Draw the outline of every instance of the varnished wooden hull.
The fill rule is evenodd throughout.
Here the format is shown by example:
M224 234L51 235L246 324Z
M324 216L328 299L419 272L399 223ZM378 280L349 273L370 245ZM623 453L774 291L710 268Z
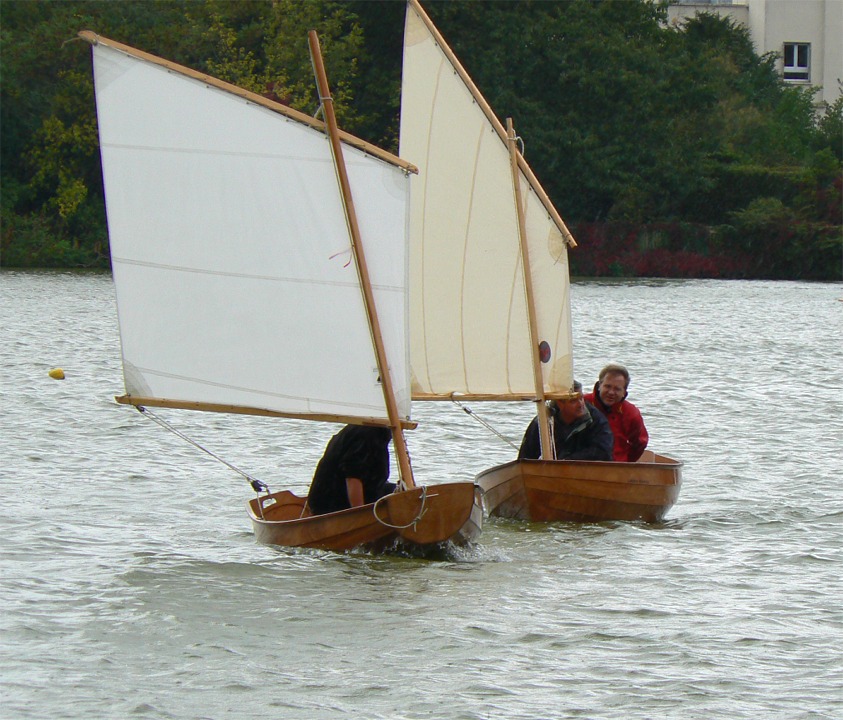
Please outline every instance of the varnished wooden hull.
M681 463L649 452L636 463L577 461L518 460L486 470L474 479L483 492L484 506L489 515L541 522L561 521L594 522L617 520L628 521L660 522L677 500L681 485Z
M257 540L262 543L292 547L304 547L343 551L358 548L377 550L397 543L422 549L450 542L462 545L475 539L481 532L483 513L479 490L471 483L462 482L420 487L391 494L372 504L317 516L302 515L306 499L285 491L250 500L247 507Z

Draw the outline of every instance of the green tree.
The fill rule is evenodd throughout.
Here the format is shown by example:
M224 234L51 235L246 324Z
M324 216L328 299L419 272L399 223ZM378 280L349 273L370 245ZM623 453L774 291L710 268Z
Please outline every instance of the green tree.
M482 91L500 116L513 116L518 132L525 138L527 157L563 214L572 220L607 218L621 196L628 209L646 217L648 211L638 211L640 202L648 203L650 193L641 193L646 184L658 178L653 150L663 136L658 105L668 87L662 52L665 40L661 22L666 18L664 9L653 3L575 0L563 3L496 3L490 6L456 3L442 7L442 24L459 20L462 29L473 28L471 41L455 38L452 43Z
M608 221L631 226L654 223L723 225L714 237L744 232L757 239L773 228L781 242L776 251L787 255L789 243L799 243L801 258L822 244L825 259L837 246L843 153L843 101L839 100L824 113L816 111L814 92L787 85L776 74L775 57L755 55L748 32L725 18L702 14L678 27L668 25L665 4L643 0L506 0L487 2L425 0L424 5L500 118L511 116L526 145L526 156L567 221ZM4 264L83 265L107 263L107 246L89 51L76 37L78 30L87 29L274 98L312 115L318 107L305 34L318 30L340 121L345 129L388 149L397 149L404 3L346 0L5 0L0 5L0 135L0 173L2 177L0 260ZM805 264L801 276L807 276L825 260ZM762 253L760 240L748 240L747 250ZM706 234L694 231L694 244Z
M333 88L338 116L348 130L363 122L352 100L359 58L365 56L360 27L346 3L317 0L310 1L184 0L58 1L3 0L2 6L2 126L2 234L0 238L0 260L5 265L103 265L107 263L106 229L89 49L76 36L83 28L265 94L276 94L307 112L315 112L317 105L305 32L312 28L319 30ZM373 128L378 122L370 116L364 120Z
M814 147L819 150L827 148L833 153L837 160L843 162L843 83L839 83L841 95L818 117Z

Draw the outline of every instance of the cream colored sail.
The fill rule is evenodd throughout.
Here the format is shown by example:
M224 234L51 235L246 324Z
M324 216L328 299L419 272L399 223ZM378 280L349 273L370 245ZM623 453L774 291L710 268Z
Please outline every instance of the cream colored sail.
M533 341L530 337L513 177L504 129L417 3L412 0L407 7L403 67L400 142L400 155L420 168L412 190L410 244L410 307L412 387L414 399L445 397L457 392L469 397L496 399L535 398L537 393L532 363ZM519 176L526 217L526 238L532 274L538 336L535 343L547 349L541 366L544 395L566 394L572 384L572 361L567 244L574 242L524 160L519 158Z
M99 38L94 47L95 86L110 239L127 394L179 406L240 412L263 411L323 419L387 419L386 406L328 140L318 123L302 121L288 109ZM409 181L406 169L345 143L344 151L400 416L408 419L410 399L407 341L407 241Z

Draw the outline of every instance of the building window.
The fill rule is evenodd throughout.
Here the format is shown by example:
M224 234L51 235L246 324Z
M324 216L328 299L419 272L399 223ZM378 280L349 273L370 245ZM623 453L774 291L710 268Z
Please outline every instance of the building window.
M810 81L810 43L784 43L784 52L783 75L785 80L794 81Z

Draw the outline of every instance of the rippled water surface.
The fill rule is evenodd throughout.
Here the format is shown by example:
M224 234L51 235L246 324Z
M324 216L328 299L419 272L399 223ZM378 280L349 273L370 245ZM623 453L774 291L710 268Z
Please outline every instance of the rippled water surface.
M843 461L843 284L693 281L575 282L572 297L577 377L588 387L605 361L624 361L634 374L630 397L641 408L651 434L651 449L685 461L683 493L664 524L542 525L490 520L476 546L434 560L279 549L255 544L244 506L251 492L244 479L112 398L122 390L113 288L108 274L0 272L0 459L2 491L0 522L0 718L351 718L417 719L663 718L843 718ZM164 411L160 414L209 449L273 486L306 489L315 463L335 426ZM469 480L480 470L513 457L513 449L450 403L418 406L419 427L408 439L419 481ZM474 404L471 409L516 443L532 413L530 407ZM56 365L65 369L64 382L47 377Z

